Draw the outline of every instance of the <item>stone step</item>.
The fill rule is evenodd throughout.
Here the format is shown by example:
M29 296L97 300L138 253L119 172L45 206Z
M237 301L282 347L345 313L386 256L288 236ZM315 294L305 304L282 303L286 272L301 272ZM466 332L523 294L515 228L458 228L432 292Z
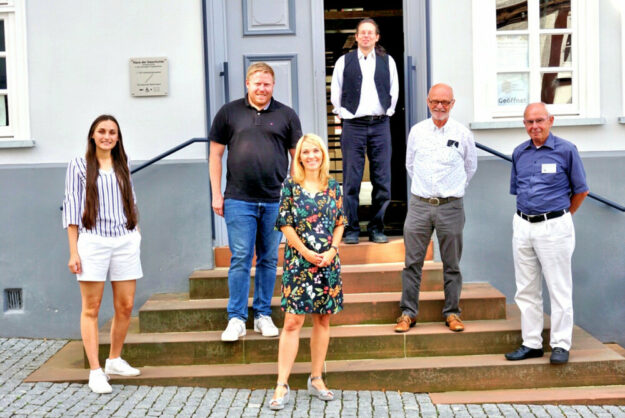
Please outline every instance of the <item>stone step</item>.
M393 390L413 392L476 391L562 387L615 386L625 385L625 359L576 327L574 337L574 344L568 365L550 365L548 356L516 362L505 361L503 353L493 354L349 360L328 360L325 365L325 380L331 388L346 390ZM111 383L137 385L224 387L253 389L274 387L278 364L272 363L201 365L155 366L141 367L142 375L135 377L113 376ZM27 378L26 382L48 381L53 382L86 382L89 373L82 363L82 357L75 363L81 346L71 343L42 367ZM310 362L296 362L289 383L293 389L304 388L310 372Z
M389 243L380 244L369 242L367 238L361 237L359 244L352 245L348 245L341 242L339 246L341 265L354 264L381 263L400 262L404 262L404 242L403 237L389 237ZM215 267L228 267L230 264L231 253L228 246L215 247ZM280 244L278 266L283 266L284 244ZM426 260L432 260L433 254L432 243L430 243L426 256ZM255 264L255 256L253 262Z
M223 330L227 324L227 299L203 299L191 300L186 292L178 294L155 294L139 309L140 332L169 332ZM332 321L333 325L378 324L392 324L400 314L399 303L401 292L389 292L387 293L344 294L343 311L333 316ZM462 317L467 320L480 319L504 319L506 312L504 295L488 283L467 283L463 288L460 304L463 313ZM442 321L442 311L445 297L441 290L420 293L420 309L418 321L423 322ZM275 296L272 300L272 317L277 326L281 327L284 315L280 309L280 298ZM250 311L247 324L248 328L253 328L253 317ZM253 303L249 298L248 307ZM306 324L311 323L308 316Z
M483 354L503 353L514 350L521 344L519 312L515 305L508 305L507 319L466 321L466 330L461 333L453 333L441 322L421 323L406 334L395 333L391 324L377 325L354 325L332 326L330 330L331 337L326 360L366 359L402 357ZM236 343L221 342L221 331L154 333L140 333L138 319L133 317L130 330L125 342L122 357L135 366L156 365L177 365L276 362L278 351L278 338L265 338L251 330ZM310 362L310 344L311 328L305 326L300 333L300 348L296 362ZM100 330L100 354L102 363L108 354L110 339L110 322ZM548 347L549 325L547 322L544 334L545 347Z
M404 262L382 263L352 265L341 265L341 276L343 283L343 289L345 293L399 292L402 290L401 273L404 266ZM189 277L189 299L228 298L228 267L220 267L212 270L197 270ZM421 287L421 291L438 291L443 290L443 284L442 263L438 262L428 261L424 263ZM274 296L279 296L281 291L282 275L283 268L278 266L276 281L274 288ZM251 270L250 298L253 294L255 268Z
M580 405L625 405L625 385L608 385L604 386L562 387L543 388L513 389L478 391L462 391L430 393L430 397L433 403L438 404L491 404L504 403L517 404Z

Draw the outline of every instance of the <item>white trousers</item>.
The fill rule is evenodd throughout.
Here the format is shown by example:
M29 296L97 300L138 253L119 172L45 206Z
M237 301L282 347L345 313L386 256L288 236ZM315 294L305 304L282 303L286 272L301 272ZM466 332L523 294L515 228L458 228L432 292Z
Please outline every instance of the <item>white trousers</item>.
M530 223L515 214L513 218L513 252L517 292L515 296L515 301L521 312L521 321L523 345L535 349L542 348L543 312L542 287L542 275L544 275L550 296L551 314L550 346L570 350L573 330L572 281L571 259L575 244L575 233L571 215L567 213L560 217L536 223Z

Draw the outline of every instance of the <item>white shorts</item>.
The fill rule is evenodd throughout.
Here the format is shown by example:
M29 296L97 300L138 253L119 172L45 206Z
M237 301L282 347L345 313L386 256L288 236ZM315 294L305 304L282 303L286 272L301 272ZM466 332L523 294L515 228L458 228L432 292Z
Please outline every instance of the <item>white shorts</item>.
M104 282L108 276L111 281L137 280L143 276L140 259L140 249L141 235L137 230L128 234L118 237L102 237L98 235L85 233L79 235L77 244L78 254L81 260L82 273L77 275L77 281L83 281Z

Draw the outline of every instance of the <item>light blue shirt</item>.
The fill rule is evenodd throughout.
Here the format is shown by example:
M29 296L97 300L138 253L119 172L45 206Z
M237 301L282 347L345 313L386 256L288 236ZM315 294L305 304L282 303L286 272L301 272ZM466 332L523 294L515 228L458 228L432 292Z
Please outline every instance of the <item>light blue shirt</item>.
M531 139L516 147L512 156L512 165L510 185L510 193L517 196L517 209L526 214L531 215L541 214L570 208L571 195L588 191L585 172L579 153L575 145L550 133L545 143L538 148L534 145Z

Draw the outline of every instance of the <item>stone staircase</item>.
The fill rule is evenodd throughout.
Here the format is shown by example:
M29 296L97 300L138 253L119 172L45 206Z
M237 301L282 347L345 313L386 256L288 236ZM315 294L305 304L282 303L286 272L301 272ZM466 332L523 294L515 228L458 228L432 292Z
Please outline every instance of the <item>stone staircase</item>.
M515 362L507 362L502 355L520 345L520 315L515 305L507 305L504 295L487 283L465 283L460 304L467 329L461 333L449 332L440 317L444 299L442 288L442 265L429 260L424 267L418 325L406 334L393 333L393 324L399 313L404 248L402 239L394 238L387 244L374 244L364 241L354 246L340 246L344 288L344 310L331 318L331 338L327 358L325 376L330 387L346 390L393 390L428 393L436 403L510 402L517 403L625 403L625 357L600 342L577 326L574 331L574 344L569 363L562 366L550 366L548 352L544 358ZM227 268L230 253L227 248L217 248L215 255L217 268L209 271L196 271L189 277L189 294L154 294L140 309L138 318L133 318L122 356L131 364L142 368L142 375L134 378L114 377L114 383L134 384L254 388L273 388L276 380L278 339L263 337L253 332L253 321L250 313L247 336L235 343L222 343L220 336L227 323ZM29 377L29 381L86 381L86 364L79 341L68 345L44 366ZM302 332L299 352L289 384L294 388L304 388L310 368L310 324L308 319ZM279 327L282 323L279 294L282 272L279 268L272 305L272 317ZM108 352L108 324L101 329L100 352L102 363ZM549 326L547 318L544 331L545 348L548 349Z

